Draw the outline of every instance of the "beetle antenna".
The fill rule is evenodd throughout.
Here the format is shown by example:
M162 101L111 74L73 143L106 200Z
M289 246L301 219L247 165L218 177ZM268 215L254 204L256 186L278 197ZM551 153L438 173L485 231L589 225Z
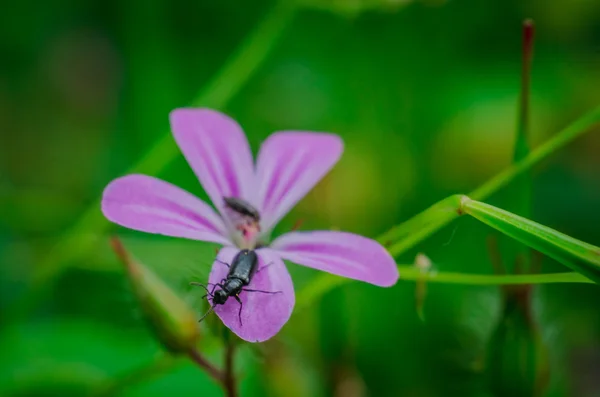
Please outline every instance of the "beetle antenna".
M213 306L211 305L209 310L200 318L198 322L202 322L208 315L214 311L215 306Z
M203 284L198 282L190 282L189 284L193 286L199 286L203 288L204 288L207 293L207 295L212 295L209 291L206 285Z

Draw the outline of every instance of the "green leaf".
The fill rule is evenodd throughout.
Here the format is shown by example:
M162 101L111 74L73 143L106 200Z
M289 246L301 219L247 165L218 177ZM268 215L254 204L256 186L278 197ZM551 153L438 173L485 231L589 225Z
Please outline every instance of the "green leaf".
M478 201L472 200L465 196L462 203L461 211L474 217L482 222L560 262L570 268L584 275L597 283L600 283L600 248L573 238L550 228L496 207Z

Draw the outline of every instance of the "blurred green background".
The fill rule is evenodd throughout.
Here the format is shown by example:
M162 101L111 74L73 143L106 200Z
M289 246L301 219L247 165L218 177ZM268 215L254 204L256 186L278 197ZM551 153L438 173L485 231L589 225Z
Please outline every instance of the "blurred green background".
M597 0L543 1L309 0L290 22L266 60L223 110L244 126L254 152L271 132L283 129L327 130L341 135L347 147L339 164L280 224L275 234L288 231L298 219L304 219L303 229L336 228L374 237L450 194L467 192L512 162L521 66L521 20L532 17L537 30L532 77L531 139L534 147L600 102L600 4ZM273 4L265 1L189 1L7 0L0 16L0 304L4 315L24 296L53 244L100 195L105 185L137 162L168 129L168 112L191 102ZM294 396L600 396L600 290L596 285L570 284L535 287L530 300L516 315L504 313L500 288L428 284L422 320L415 309L415 283L400 280L394 288L382 289L356 282L332 291L317 304L296 312L280 334L263 345L243 348L238 363L243 395ZM106 244L106 233L91 253L71 264L43 293L34 308L21 316L1 315L0 394L10 396L83 396L151 361L162 350L141 319L122 270ZM534 169L532 219L593 244L600 245L600 128L596 128ZM200 294L188 288L186 283L205 279L215 253L211 245L150 236L112 228L125 236L135 254L160 274L201 313ZM490 274L494 271L485 241L496 235L502 250L508 241L472 218L459 219L398 260L410 264L418 251L428 254L438 271ZM199 370L184 360L151 379L124 388L123 396L221 395L221 391ZM206 198L182 155L158 176ZM289 265L299 292L318 272ZM519 368L522 354L535 356L537 376ZM544 257L543 272L566 271L562 266ZM487 201L502 207L511 193L508 189ZM218 343L207 336L208 353L218 356ZM495 353L508 364L489 369ZM497 325L509 323L511 331L503 334ZM490 378L501 379L502 386L491 386Z

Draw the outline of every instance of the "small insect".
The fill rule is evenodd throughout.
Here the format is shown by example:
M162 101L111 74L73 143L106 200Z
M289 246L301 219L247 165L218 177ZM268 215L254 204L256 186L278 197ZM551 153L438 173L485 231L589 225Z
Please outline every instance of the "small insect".
M258 270L258 256L253 250L245 249L237 253L230 265L217 259L217 261L223 264L229 268L226 278L222 279L220 283L215 284L207 283L213 286L211 291L203 284L195 282L189 284L203 287L207 293L202 298L209 296L212 300L211 308L203 315L199 321L201 321L209 314L213 311L216 306L225 304L229 297L233 297L240 305L238 316L242 326L241 314L243 305L239 296L242 291L251 292L256 292L270 294L276 294L283 291L266 291L254 289L244 288L249 285L255 275L269 266L274 263L268 264ZM221 288L215 291L217 287Z
M249 218L253 221L257 223L260 221L260 216L258 211L250 204L244 200L239 198L231 197L224 197L225 206L239 214Z

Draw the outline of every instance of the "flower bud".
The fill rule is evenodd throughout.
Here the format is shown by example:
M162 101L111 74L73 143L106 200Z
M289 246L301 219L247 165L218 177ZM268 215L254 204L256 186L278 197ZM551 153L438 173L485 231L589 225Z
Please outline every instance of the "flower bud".
M424 312L424 306L425 300L427 293L427 275L432 268L432 263L429 257L422 253L418 253L415 259L415 266L420 272L420 277L416 280L415 297L415 306L417 314L422 321L425 321Z
M199 329L194 311L180 298L157 276L147 268L133 258L117 238L113 238L111 242L113 249L124 265L134 293L138 300L145 318L157 337L166 348L173 353L184 353L195 347L196 342L199 338Z
M546 349L542 342L541 334L538 326L532 318L530 296L532 289L530 285L508 288L504 290L504 305L500 320L491 337L488 348L487 371L490 388L494 395L527 396L538 396L542 395L547 385L548 375L548 365L546 357Z

